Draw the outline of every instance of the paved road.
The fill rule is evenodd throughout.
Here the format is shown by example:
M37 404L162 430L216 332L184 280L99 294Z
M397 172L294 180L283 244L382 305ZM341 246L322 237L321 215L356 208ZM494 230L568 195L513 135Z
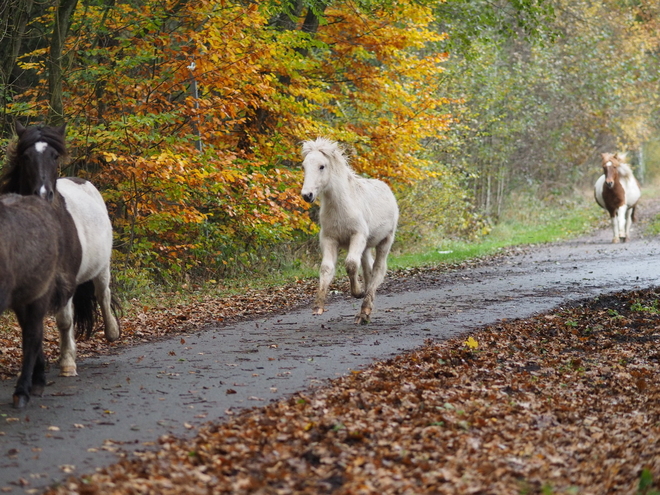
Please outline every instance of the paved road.
M65 478L67 472L83 474L117 459L117 451L151 448L161 434L192 435L199 424L225 417L240 408L259 406L305 387L322 385L325 380L369 364L374 358L385 358L420 345L428 338L446 338L504 318L524 317L551 309L572 300L615 291L655 286L660 278L660 242L654 238L636 239L624 245L611 245L609 230L590 237L526 250L488 266L449 273L432 273L388 283L387 292L378 297L371 325L357 327L352 323L359 302L335 295L324 315L312 317L310 308L248 322L209 327L197 333L125 349L119 354L80 361L77 378L59 378L54 367L47 377L53 381L42 398L34 398L25 412L17 413L10 404L14 381L0 382L0 488L13 493L33 493Z

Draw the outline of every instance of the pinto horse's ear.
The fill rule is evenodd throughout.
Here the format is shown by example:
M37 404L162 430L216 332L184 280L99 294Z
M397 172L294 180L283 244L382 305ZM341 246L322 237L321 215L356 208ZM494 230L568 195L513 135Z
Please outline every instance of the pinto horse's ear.
M25 131L27 129L19 122L21 121L16 121L15 124L15 128L16 134L18 135L19 139Z

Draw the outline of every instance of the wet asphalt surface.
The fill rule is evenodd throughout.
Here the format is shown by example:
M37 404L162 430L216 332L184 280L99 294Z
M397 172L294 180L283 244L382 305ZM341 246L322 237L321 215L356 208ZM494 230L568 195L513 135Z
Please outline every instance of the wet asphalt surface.
M0 382L0 489L9 493L37 493L72 474L81 475L118 460L117 452L155 448L160 435L193 436L197 425L222 419L243 408L258 407L299 390L323 385L327 380L423 344L426 339L445 339L501 320L519 318L541 313L576 300L612 292L657 286L660 279L660 240L651 237L634 239L627 244L611 244L611 232L607 229L591 236L557 244L528 248L485 266L447 273L431 272L387 282L378 296L370 325L356 326L352 323L360 301L334 294L322 316L312 316L310 307L256 320L208 327L201 331L153 343L124 348L117 354L86 359L78 363L78 378L59 378L55 365L48 372L49 385L43 397L34 397L24 412L10 407L14 381Z

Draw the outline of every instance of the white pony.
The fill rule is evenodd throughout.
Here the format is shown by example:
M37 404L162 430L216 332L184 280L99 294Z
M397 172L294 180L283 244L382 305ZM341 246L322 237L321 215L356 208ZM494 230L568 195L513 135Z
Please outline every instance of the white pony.
M120 335L119 325L113 309L116 304L113 300L110 288L111 275L110 270L113 241L112 226L103 197L95 186L89 181L70 177L57 179L56 190L66 199L66 207L74 221L82 247L82 261L75 281L80 287L87 284L87 290L94 292L104 323L104 333L107 341L112 342L118 339ZM57 327L60 331L60 376L76 376L76 345L74 335L74 305L82 303L76 294L56 316ZM86 330L88 338L93 330L92 325Z
M613 232L613 243L624 242L630 238L631 223L636 219L634 215L637 203L641 195L641 190L630 166L624 162L625 154L601 153L603 173L598 179L594 187L595 198L598 204L610 214Z
M322 254L319 285L313 313L321 315L325 309L325 302L329 286L334 276L339 248L348 249L345 265L349 277L352 297L364 299L360 311L355 318L355 323L368 323L373 309L375 293L385 277L387 257L394 239L399 213L396 200L389 186L380 180L360 178L349 166L342 150L336 142L323 138L319 138L314 141L305 141L302 146L304 181L301 193L304 200L310 203L320 199L320 246ZM366 291L362 288L357 275L361 263ZM376 256L372 259L371 248L375 248Z

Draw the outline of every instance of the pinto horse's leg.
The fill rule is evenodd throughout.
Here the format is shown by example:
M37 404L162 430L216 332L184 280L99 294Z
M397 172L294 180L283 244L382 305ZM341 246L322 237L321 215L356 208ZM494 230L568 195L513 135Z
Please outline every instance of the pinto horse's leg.
M619 235L619 227L618 220L617 216L618 210L615 210L614 214L611 215L611 221L613 233L613 236L612 243L618 243L620 242Z
M77 376L76 357L76 347L74 327L73 308L72 297L63 308L56 314L56 322L60 335L60 357L59 362L60 372L60 376L72 377Z
M350 284L351 295L356 298L360 298L364 297L364 291L361 285L358 277L359 273L359 268L366 249L367 240L365 236L361 234L354 234L351 238L345 263L345 267L349 278Z
M43 321L48 305L48 296L35 302L15 309L16 316L22 330L22 346L23 356L22 367L13 396L13 405L17 408L25 408L30 400L30 394L41 395L46 384L45 373L45 359L43 351Z
M626 242L627 232L626 222L627 216L627 205L624 205L618 208L616 213L616 217L618 225L618 237L621 242Z
M321 237L320 244L322 255L322 261L320 269L319 285L315 302L313 313L319 315L323 313L325 309L325 302L329 286L334 276L339 247L337 241L329 238Z
M360 312L355 316L355 324L365 324L369 323L375 299L376 290L383 282L387 269L387 258L395 236L392 234L386 237L381 243L376 246L376 254L373 266L372 276L366 289L366 293L362 304Z
M628 207L626 211L625 230L625 237L626 241L629 240L630 236L630 232L633 221L634 209L634 207Z
M95 295L99 303L104 323L104 333L107 341L112 342L117 340L120 335L120 331L118 322L112 310L112 298L109 286L110 278L110 270L109 265L98 277L94 279Z

